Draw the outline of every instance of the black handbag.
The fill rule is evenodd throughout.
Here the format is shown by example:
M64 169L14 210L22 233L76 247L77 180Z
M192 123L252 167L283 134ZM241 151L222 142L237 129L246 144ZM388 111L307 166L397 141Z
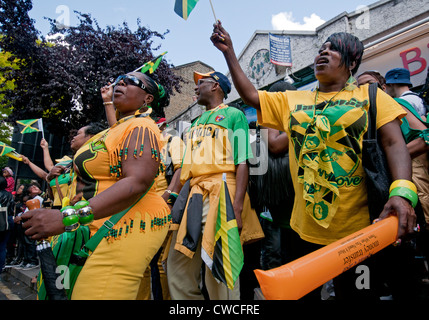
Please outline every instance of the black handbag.
M375 83L369 85L369 98L370 104L368 114L368 129L363 141L362 156L362 161L364 169L366 173L366 182L368 198L368 205L371 222L375 219L378 218L382 211L385 204L389 198L389 189L391 182L391 178L387 163L386 156L377 139L376 117L377 115L376 100L377 88L377 84Z
M170 138L169 136L168 142L166 147L167 153L167 157L165 165L166 165L165 173L166 181L167 179L167 183L169 186L171 182L174 175L174 165L172 161L170 150L170 147L173 136L171 136Z

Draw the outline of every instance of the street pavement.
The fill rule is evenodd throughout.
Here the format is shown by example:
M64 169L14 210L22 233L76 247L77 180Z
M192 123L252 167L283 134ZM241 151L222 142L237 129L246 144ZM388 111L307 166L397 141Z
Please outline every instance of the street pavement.
M35 278L39 271L39 267L31 270L22 270L11 268L6 268L0 275L0 301L5 300L36 300L36 287Z
M36 277L39 272L39 268L28 270L22 270L13 268L9 268L0 274L0 301L9 300L37 300L36 287ZM419 301L429 301L429 280L426 278L419 287ZM322 291L322 300L331 300L331 299L325 287ZM255 300L264 300L263 298L255 296ZM384 300L390 300L388 296L381 299Z

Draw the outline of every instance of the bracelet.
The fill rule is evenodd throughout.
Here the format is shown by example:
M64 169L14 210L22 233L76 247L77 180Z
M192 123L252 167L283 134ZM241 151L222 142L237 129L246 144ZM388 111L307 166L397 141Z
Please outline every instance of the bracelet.
M404 187L409 189L417 193L417 189L414 183L408 180L402 179L398 179L400 180L395 180L391 185L389 191L389 193L394 189L397 187Z
M164 191L168 193L171 194L172 192L172 191L168 189Z
M393 196L399 196L404 198L410 201L412 205L413 209L417 205L418 199L417 193L410 189L405 187L396 187L390 192L389 197L390 198Z
M79 217L79 223L84 226L90 225L94 220L93 209L89 206L89 202L84 200L77 202L74 207L75 210Z
M103 102L104 107L105 106L109 105L113 105L113 102L111 101L107 101L109 102Z
M61 212L63 216L63 220L62 221L65 227L65 231L68 232L72 232L76 231L79 227L79 217L76 213L76 210L71 206L67 206L63 208L62 207Z

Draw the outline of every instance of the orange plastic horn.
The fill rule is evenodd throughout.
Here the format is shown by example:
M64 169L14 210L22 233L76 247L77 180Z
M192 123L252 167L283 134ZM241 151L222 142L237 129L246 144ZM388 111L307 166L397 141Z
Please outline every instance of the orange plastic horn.
M37 199L33 199L26 201L26 205L29 210L37 209L40 208L40 201Z
M264 297L268 300L295 300L299 299L307 294L343 272L353 267L372 255L390 245L397 240L398 227L398 218L395 216L390 216L382 220L305 256L291 262L280 267L265 271L259 270L254 271L259 282Z

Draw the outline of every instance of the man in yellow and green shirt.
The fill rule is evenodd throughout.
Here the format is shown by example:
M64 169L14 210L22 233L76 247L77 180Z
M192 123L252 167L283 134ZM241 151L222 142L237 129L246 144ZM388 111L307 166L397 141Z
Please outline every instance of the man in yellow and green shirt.
M240 299L238 280L231 290L222 282L218 282L212 273L216 238L216 225L222 184L225 180L229 194L238 229L241 230L240 237L241 244L251 240L263 238L263 233L255 212L251 209L247 193L248 173L247 159L252 158L248 132L248 124L244 114L238 109L229 107L222 102L231 89L230 83L224 75L218 72L203 74L195 72L194 77L198 104L206 106L206 110L192 125L187 134L185 155L182 164L181 181L184 186L172 210L173 222L173 238L167 262L169 286L172 299L204 299L198 286L202 260L206 265L206 277L205 281L210 299L215 300Z

